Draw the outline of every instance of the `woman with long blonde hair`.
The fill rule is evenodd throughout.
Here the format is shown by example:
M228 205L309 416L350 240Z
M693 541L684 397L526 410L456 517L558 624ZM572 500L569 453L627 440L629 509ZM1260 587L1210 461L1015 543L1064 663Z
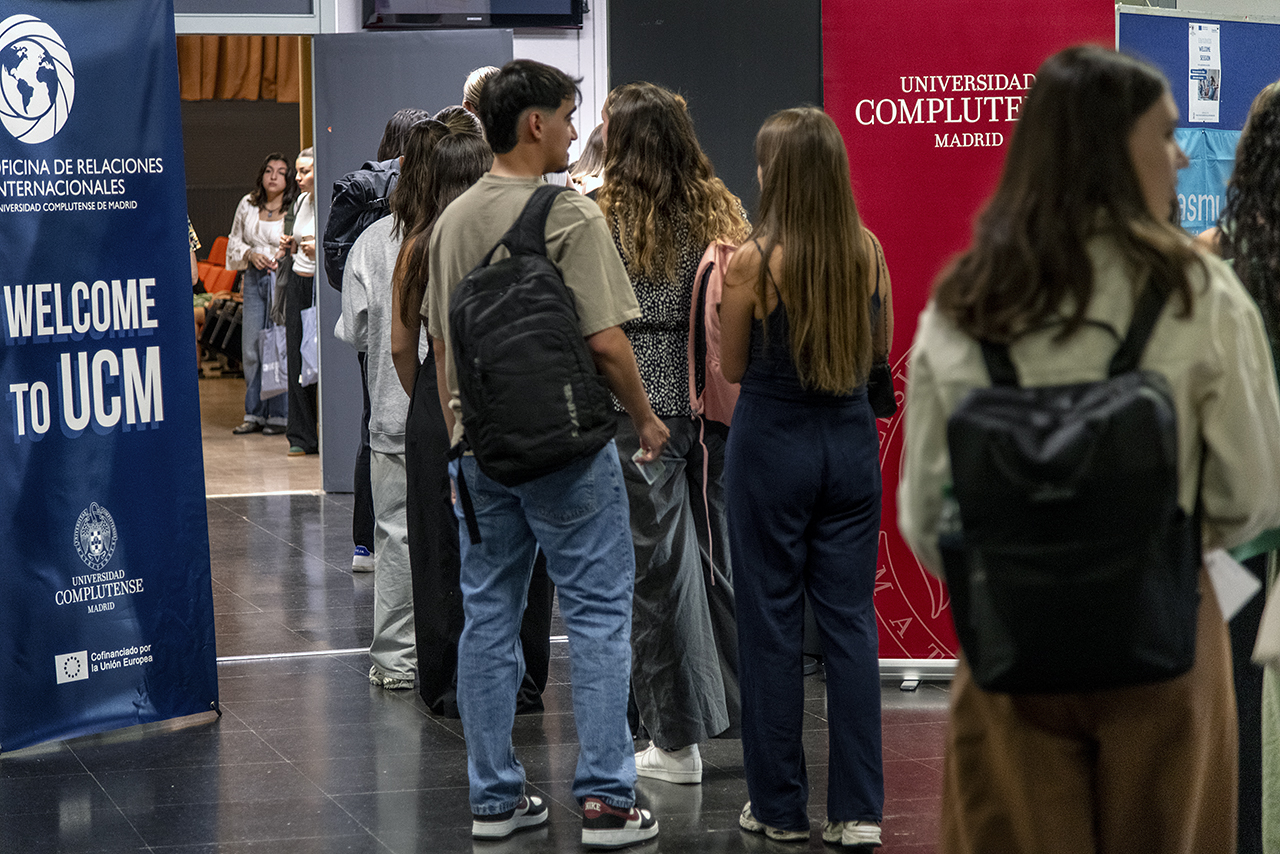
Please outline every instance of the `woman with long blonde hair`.
M695 273L708 244L717 240L740 241L749 231L740 202L717 177L697 140L686 104L680 96L650 83L629 83L610 92L602 114L605 149L604 182L596 196L624 261L643 314L621 326L632 346L651 405L670 431L670 439L660 458L641 469L631 458L641 445L630 419L617 403L617 446L624 472L636 558L632 637L632 685L640 720L652 743L635 757L639 776L686 784L700 783L702 772L698 743L727 731L736 732L738 718L736 634L733 615L733 592L723 514L723 435L712 422L695 420L689 393L688 339Z
M726 479L740 649L744 763L750 799L738 818L741 827L779 841L808 840L807 776L801 740L804 695L802 646L805 595L812 605L824 655L830 733L826 841L846 845L878 846L883 808L877 627L873 605L881 494L876 421L865 391L873 354L886 355L891 327L890 283L877 239L862 225L851 191L847 151L832 119L812 107L780 111L765 122L755 139L761 190L759 221L749 240L732 256L721 307L723 373L742 385L727 446Z

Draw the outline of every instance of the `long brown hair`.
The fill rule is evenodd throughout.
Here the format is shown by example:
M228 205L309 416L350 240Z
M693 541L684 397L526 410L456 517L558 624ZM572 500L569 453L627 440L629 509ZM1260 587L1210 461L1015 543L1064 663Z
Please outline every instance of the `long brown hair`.
M605 135L604 181L597 200L622 248L623 259L631 276L674 279L679 259L676 235L680 225L687 225L690 239L700 247L720 238L738 242L750 231L739 201L715 175L713 167L698 143L684 98L654 84L643 82L620 85L609 93L604 104L609 123Z
M933 293L937 306L965 332L979 339L1005 342L1069 313L1059 337L1065 338L1081 327L1094 292L1093 268L1085 246L1092 236L1104 234L1113 237L1136 280L1180 295L1183 314L1190 312L1192 295L1186 268L1200 259L1176 225L1156 220L1148 210L1129 150L1129 136L1137 120L1169 90L1160 71L1136 59L1096 46L1077 46L1054 54L1040 67L1015 128L997 190L977 221L973 243L940 277Z
M430 156L439 140L449 133L447 126L435 119L421 119L407 130L404 140L405 147L400 168L400 174L389 198L389 205L393 218L392 236L405 235L429 221L434 214L434 202L427 169Z
M400 304L400 319L404 325L414 329L420 322L420 310L428 279L429 251L430 238L439 216L446 206L477 181L492 165L493 153L481 133L462 131L443 136L431 150L424 164L416 164L410 172L410 157L406 155L401 181L414 180L423 183L422 195L428 200L417 220L407 227L393 276L393 287L397 288Z
M767 288L772 281L786 310L792 358L804 387L844 395L865 382L873 358L868 283L872 261L868 254L868 244L852 193L847 152L835 123L819 108L803 107L784 110L767 119L757 134L755 150L761 173L760 221L750 237L761 247L762 257L757 285L761 305L767 305ZM775 247L782 252L781 273L775 282L768 269Z

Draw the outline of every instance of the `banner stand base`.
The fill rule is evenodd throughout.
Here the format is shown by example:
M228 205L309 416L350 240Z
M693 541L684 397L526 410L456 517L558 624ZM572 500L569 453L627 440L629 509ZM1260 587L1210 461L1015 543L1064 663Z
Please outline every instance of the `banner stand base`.
M920 682L950 682L956 669L957 659L879 659L880 678L882 682L899 681L901 690L908 691L916 690Z

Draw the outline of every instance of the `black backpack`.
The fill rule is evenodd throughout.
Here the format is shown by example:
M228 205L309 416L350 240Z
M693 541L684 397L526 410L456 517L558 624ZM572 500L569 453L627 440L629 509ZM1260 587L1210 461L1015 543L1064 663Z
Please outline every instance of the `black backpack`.
M348 173L334 184L332 198L322 241L326 278L332 287L341 292L347 258L355 242L367 227L390 213L389 198L398 180L399 174L398 158L379 163L367 161L360 170Z
M615 435L616 423L607 387L597 370L581 331L573 299L557 266L546 255L545 222L557 195L568 188L546 185L535 191L517 220L481 262L459 284L449 298L449 325L452 352L456 367L466 442L484 474L501 484L512 487L550 473L597 453ZM510 257L489 263L499 246L507 247Z
M1190 516L1179 507L1176 414L1167 380L1160 374L1135 369L1167 296L1148 286L1139 300L1129 332L1111 362L1107 380L1069 385L1021 388L1006 346L982 342L983 355L994 386L972 390L948 419L947 434L954 486L953 498L945 498L939 538L957 633L976 682L987 690L1014 693L1086 691L1140 684L1171 678L1188 670L1194 662L1201 544L1198 513Z

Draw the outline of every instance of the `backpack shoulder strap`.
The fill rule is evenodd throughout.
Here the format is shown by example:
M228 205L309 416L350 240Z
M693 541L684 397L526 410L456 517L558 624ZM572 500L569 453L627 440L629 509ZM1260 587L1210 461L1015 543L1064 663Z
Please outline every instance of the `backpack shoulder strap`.
M1129 328L1124 340L1110 362L1109 377L1135 370L1168 297L1168 291L1162 292L1149 282L1139 296Z
M1120 346L1109 363L1108 376L1112 377L1135 370L1156 323L1168 298L1168 293L1149 286L1144 288L1138 299L1128 331ZM1019 386L1016 369L1009 355L1008 346L987 341L980 341L983 358L994 385ZM1113 328L1104 324L1099 324L1108 330Z
M992 386L1009 386L1016 387L1020 385L1016 369L1009 354L1008 345L982 340L980 344L983 358L992 382Z
M526 204L520 215L504 235L497 245L505 245L511 254L531 254L546 255L545 229L547 217L558 195L562 192L570 191L570 188L554 185L544 185L536 189Z
M716 270L716 248L714 240L704 252L695 275L693 296L691 306L689 349L690 363L693 373L693 401L695 408L706 386L706 370L707 340L705 318L707 306L707 293L711 277Z

